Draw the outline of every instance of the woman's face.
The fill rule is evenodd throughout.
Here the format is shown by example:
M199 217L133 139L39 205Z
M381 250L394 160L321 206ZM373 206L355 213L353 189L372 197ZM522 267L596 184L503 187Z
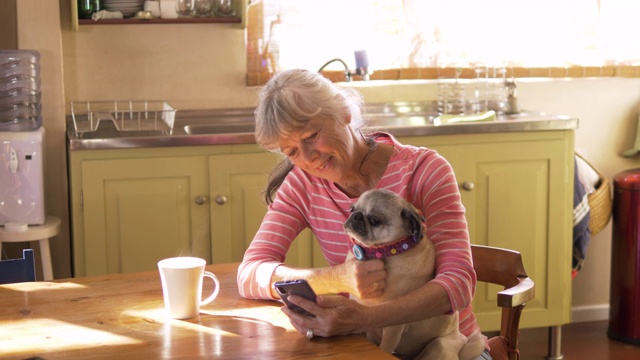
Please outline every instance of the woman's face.
M280 149L295 165L308 173L339 184L340 180L349 175L352 171L357 171L354 159L355 144L349 124L350 118L347 118L345 122L341 122L329 117L316 117L311 119L303 129L282 137L279 142Z

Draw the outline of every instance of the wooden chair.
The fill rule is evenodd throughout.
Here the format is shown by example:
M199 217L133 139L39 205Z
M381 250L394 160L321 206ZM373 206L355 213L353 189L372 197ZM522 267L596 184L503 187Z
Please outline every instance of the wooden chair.
M478 281L505 286L503 291L498 292L497 305L502 308L500 334L489 339L490 352L494 360L508 359L515 360L520 358L518 348L519 324L522 311L526 303L534 298L534 282L526 275L520 252L500 248L476 245L471 246L473 259Z
M23 249L23 259L12 259L0 261L0 284L35 281L36 280L35 269L34 253L32 249Z

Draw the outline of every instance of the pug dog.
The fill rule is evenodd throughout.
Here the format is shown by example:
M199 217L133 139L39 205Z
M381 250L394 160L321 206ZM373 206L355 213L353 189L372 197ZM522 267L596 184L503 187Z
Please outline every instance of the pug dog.
M423 216L413 205L396 194L387 190L375 189L363 193L351 209L351 213L343 227L350 238L352 251L348 255L347 260L353 259L364 260L379 258L384 260L387 273L385 290L380 297L368 299L354 299L362 304L371 305L379 304L415 290L434 278L435 256L435 247L427 237ZM382 349L404 359L473 359L479 357L485 347L484 337L478 332L469 338L459 332L458 312L449 315L445 315L401 325L382 328L367 332L368 338Z

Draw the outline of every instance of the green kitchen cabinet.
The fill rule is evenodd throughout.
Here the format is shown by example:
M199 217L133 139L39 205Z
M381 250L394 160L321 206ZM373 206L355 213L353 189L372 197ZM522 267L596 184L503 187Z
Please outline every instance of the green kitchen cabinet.
M211 216L212 252L212 263L222 263L242 260L243 255L256 233L267 210L267 205L263 199L266 182L269 173L279 160L279 154L259 153L220 155L209 156L210 189L212 198ZM307 229L294 242L287 255L286 263L293 266L304 267L326 266L326 262L319 249L311 231ZM225 240L217 241L217 238Z
M528 275L535 283L536 298L525 306L521 327L534 327L562 325L570 322L573 176L574 146L573 130L515 133L479 134L402 138L403 142L435 149L448 159L455 171L467 217L471 242L475 244L508 248L521 252ZM500 289L494 285L478 284L473 304L474 310L483 331L499 330L501 311L496 306L496 294Z
M69 152L71 187L74 276L95 275L156 269L156 262L165 257L191 255L206 259L208 263L234 262L241 261L246 248L253 238L267 209L262 194L270 170L278 161L277 155L266 152L254 145L224 145L216 146L74 151ZM326 263L311 233L308 229L302 233L294 243L287 257L287 264L303 267L321 266Z
M181 255L190 255L209 258L210 248L208 223L209 211L207 206L198 203L198 199L208 194L206 157L202 156L184 157L88 160L82 162L82 201L80 218L83 225L81 231L76 227L74 233L76 275L92 275L133 272L154 269L159 259ZM80 232L85 240L81 245L79 237Z

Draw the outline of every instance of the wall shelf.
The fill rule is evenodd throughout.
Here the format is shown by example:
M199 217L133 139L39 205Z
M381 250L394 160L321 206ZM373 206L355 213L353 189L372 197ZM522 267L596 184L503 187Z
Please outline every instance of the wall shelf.
M79 19L78 21L79 25L110 25L133 24L139 25L148 24L186 24L209 23L241 23L241 18L237 17L228 17L224 18L184 18L160 19L162 18L144 20L131 18L123 19L103 19L96 21L89 19Z
M69 0L69 4L71 15L71 30L78 31L80 25L84 26L93 25L132 25L155 24L214 24L218 23L225 24L234 24L233 26L244 30L246 26L246 19L247 1L234 1L234 8L236 17L216 17L200 18L196 17L190 18L161 18L145 20L132 18L118 19L103 19L96 21L89 19L79 19L78 12L78 0Z

